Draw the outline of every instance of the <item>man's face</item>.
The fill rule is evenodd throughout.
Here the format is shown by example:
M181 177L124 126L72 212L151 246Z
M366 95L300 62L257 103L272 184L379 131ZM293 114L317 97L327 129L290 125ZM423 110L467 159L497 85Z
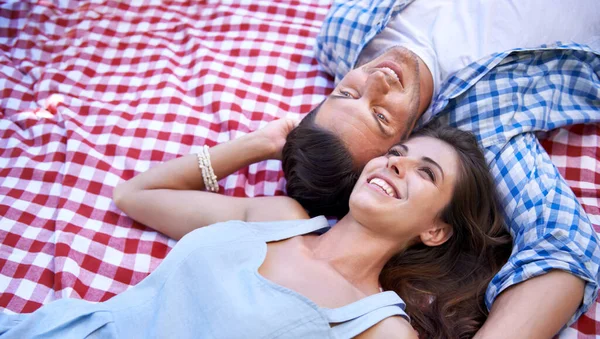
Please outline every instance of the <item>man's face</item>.
M419 117L428 106L431 99L433 86L431 73L420 58L406 48L395 47L369 62L350 71L341 81L322 105L315 119L316 124L333 132L341 138L350 151L357 166L362 166L372 158L383 154L393 145L408 135Z

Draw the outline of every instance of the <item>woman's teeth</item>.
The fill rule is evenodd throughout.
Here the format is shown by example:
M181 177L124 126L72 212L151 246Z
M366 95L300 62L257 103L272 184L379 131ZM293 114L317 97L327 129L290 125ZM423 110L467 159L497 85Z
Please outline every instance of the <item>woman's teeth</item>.
M379 178L374 178L369 181L369 183L375 185L379 187L386 193L391 197L397 198L396 197L395 190L386 182L383 180Z
M395 71L388 67L381 67L383 68L379 68L391 76L395 78L398 82L400 81L398 76Z

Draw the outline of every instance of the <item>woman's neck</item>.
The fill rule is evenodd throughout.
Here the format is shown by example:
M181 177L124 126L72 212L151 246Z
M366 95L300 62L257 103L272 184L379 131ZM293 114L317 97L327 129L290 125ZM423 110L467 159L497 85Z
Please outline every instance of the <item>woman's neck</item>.
M326 233L317 237L305 237L305 245L312 253L314 259L326 262L352 284L361 290L369 293L379 288L379 275L385 264L392 256L401 250L398 243L382 237L360 224L348 214Z

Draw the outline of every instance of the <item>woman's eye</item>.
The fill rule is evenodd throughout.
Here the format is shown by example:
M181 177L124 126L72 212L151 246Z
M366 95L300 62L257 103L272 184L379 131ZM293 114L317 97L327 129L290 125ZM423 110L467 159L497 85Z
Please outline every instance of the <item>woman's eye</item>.
M341 93L339 94L345 97L352 97L352 94L350 92L341 90L339 93Z
M435 183L435 175L433 171L429 168L422 168L421 170L429 177L431 181Z
M389 150L388 149L387 155L392 156L402 156L402 155L397 149L393 148Z

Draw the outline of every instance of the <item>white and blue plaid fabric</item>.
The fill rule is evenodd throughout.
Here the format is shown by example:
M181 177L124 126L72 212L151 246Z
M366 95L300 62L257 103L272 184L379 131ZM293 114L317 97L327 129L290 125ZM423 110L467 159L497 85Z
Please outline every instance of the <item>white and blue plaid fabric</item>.
M495 54L474 63L455 74L441 85L439 94L419 122L419 127L436 117L450 125L474 132L483 148L497 185L506 220L514 239L515 246L510 260L493 279L486 292L486 303L489 308L500 292L513 285L556 269L567 271L586 281L583 303L569 323L574 322L596 300L600 275L600 249L597 235L583 209L534 134L573 124L600 122L600 54L586 46L574 44L566 45L557 43L530 50L519 49ZM321 65L336 78L336 84L354 65L361 50L389 21L411 1L334 1L317 39L316 56Z

